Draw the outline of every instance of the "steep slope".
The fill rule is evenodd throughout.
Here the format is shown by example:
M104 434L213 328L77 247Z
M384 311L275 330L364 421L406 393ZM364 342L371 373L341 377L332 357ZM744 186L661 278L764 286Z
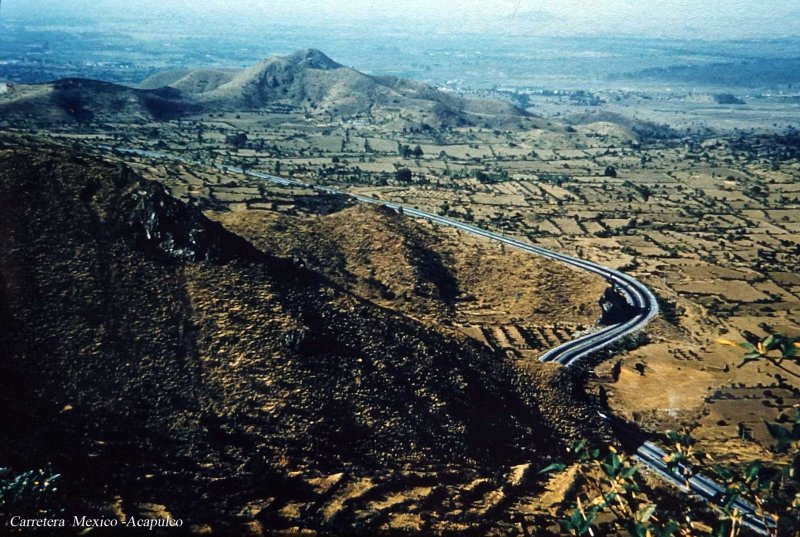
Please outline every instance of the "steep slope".
M357 298L314 272L262 251L124 168L57 150L15 149L0 152L0 407L0 464L22 469L50 464L63 475L76 509L123 513L140 514L154 505L197 526L274 529L293 526L366 534L391 525L400 511L431 531L500 527L508 521L502 509L483 510L485 495L499 487L501 497L513 498L536 489L529 478L507 485L504 477L513 464L543 464L576 437L601 435L592 409L566 371L544 367L522 374L503 358L468 340L451 337ZM476 480L483 484L470 496L462 491ZM412 500L384 503L396 495Z

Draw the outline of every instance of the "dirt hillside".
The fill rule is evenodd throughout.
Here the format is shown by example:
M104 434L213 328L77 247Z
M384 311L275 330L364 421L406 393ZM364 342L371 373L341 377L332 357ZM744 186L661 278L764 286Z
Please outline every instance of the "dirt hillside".
M591 325L602 316L599 300L607 286L604 281L581 271L426 222L414 221L384 207L356 204L324 215L301 213L292 215L270 211L248 211L213 213L213 217L263 249L294 258L323 273L352 292L384 306L415 316L450 323L493 320L498 322L512 320L545 324L561 322Z
M396 528L435 532L501 532L509 529L508 510L540 490L532 475L578 437L598 438L604 434L594 409L567 370L544 366L522 373L504 354L356 296L332 277L279 256L231 232L171 196L163 186L139 177L127 168L56 149L13 149L0 151L0 405L0 465L22 470L49 464L62 475L73 509L93 509L119 518L157 509L183 519L195 529L264 531L296 527L315 530L366 534ZM447 304L447 292L434 271L424 277L431 282L431 304Z

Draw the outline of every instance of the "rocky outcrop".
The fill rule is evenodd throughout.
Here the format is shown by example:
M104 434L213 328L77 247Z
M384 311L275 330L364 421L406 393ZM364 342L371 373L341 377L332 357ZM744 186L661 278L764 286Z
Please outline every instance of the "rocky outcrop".
M640 311L629 303L616 287L611 286L607 288L600 302L603 313L599 324L607 326L624 322L634 317Z
M198 208L187 205L171 196L168 190L164 186L135 177L132 173L122 170L121 176L130 178L134 183L128 194L121 199L121 215L125 220L127 229L139 247L148 250L157 250L174 259L190 261L208 261L218 263L226 263L234 260L251 261L260 261L266 258L265 254L244 239L226 230L222 225L206 218Z

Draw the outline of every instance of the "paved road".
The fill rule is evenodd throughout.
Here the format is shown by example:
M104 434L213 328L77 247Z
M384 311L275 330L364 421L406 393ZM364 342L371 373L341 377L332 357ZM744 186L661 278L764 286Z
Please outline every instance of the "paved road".
M540 357L541 361L557 362L571 367L579 364L581 360L639 331L647 325L659 312L658 303L653 293L644 285L634 278L621 272L599 264L533 245L459 221L396 203L350 193L333 188L307 184L299 181L264 173L246 170L234 166L220 165L219 169L232 173L243 174L266 180L278 185L311 188L321 192L348 196L364 203L383 205L410 216L424 219L505 244L518 249L561 262L600 275L616 288L633 308L635 314L627 321L604 327L567 342L547 351ZM687 467L671 470L664 461L666 453L653 443L645 442L635 452L635 458L651 472L684 491L709 502L718 502L723 497L724 489L708 477L698 473L687 478L679 472L690 473ZM733 504L744 515L744 524L760 535L774 535L774 522L769 519L767 524L758 517L754 506L739 500ZM189 164L198 164L176 156L154 151L147 151L124 148L115 148L118 152L158 158L164 158Z
M724 501L725 489L706 475L692 472L692 469L684 465L680 465L674 470L670 469L664 461L667 455L661 448L650 442L645 442L637 450L634 456L638 461L665 481L669 482L683 491L699 497L708 502L717 503ZM758 516L756 507L741 499L736 499L731 506L736 508L743 517L743 524L758 534L767 536L775 534L776 522L770 517L763 519Z

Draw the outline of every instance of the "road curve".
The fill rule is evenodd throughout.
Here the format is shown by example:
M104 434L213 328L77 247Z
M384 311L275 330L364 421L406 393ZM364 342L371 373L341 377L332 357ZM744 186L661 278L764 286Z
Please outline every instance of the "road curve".
M321 192L348 196L364 203L383 205L413 217L425 219L438 224L455 228L471 234L489 239L531 253L570 265L602 276L620 292L637 313L632 318L622 323L614 324L565 343L547 351L540 357L540 361L551 361L570 366L577 364L581 359L618 341L640 330L658 314L658 303L652 292L637 280L621 272L596 263L533 245L453 219L397 203L355 194L329 187L312 185L264 173L243 170L237 167L223 166L226 171L245 174L286 186L290 185L311 188Z
M658 303L652 292L638 280L617 270L586 260L533 245L453 219L397 203L347 192L330 187L314 185L295 180L227 165L216 165L218 169L231 173L243 174L283 186L294 186L313 189L328 194L344 195L368 204L383 205L407 215L428 220L437 224L451 227L531 253L579 268L603 277L621 293L636 313L633 317L624 322L607 326L567 342L545 352L539 359L544 362L556 362L569 366L577 365L581 359L639 331L659 313ZM155 158L164 158L188 164L203 165L177 156L161 152L128 148L114 148L107 146L97 146L102 149Z
M283 186L310 188L323 193L347 196L364 203L386 206L404 214L454 228L510 246L514 248L573 266L601 276L607 280L626 300L636 313L627 321L606 326L567 342L545 352L539 359L544 362L557 362L569 367L577 366L582 359L640 331L659 313L659 307L655 295L643 284L634 278L619 271L593 262L533 245L450 218L438 215L401 204L382 200L324 186L314 185L295 180L227 165L214 166L223 171L251 176ZM687 477L681 473L688 474L690 469L683 467L671 470L664 461L666 453L653 443L645 442L636 451L634 457L652 473L684 491L708 502L716 503L723 498L724 488L702 474L695 474ZM734 505L744 517L743 524L760 535L771 535L775 533L775 522L771 519L761 519L755 507L738 499ZM104 146L97 146L102 149L115 151L120 153L167 159L193 165L208 165L161 152Z

